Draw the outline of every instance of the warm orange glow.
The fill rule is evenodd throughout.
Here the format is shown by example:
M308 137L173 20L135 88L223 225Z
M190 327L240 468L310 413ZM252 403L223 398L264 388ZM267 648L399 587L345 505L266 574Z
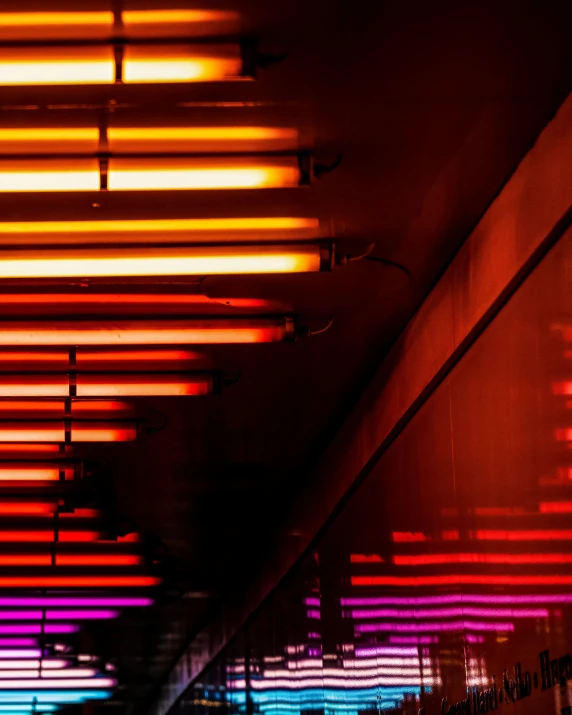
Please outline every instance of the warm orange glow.
M56 557L56 566L118 566L141 565L142 559L140 556L127 554L58 554Z
M115 400L84 400L86 401L72 399L72 416L82 417L99 415L100 416L104 413L121 413L120 415L114 414L114 417L121 417L132 416L134 412L134 408L132 404L126 402Z
M41 417L48 418L56 418L64 416L65 408L64 400L6 400L0 399L0 417L11 417L20 419L26 416L39 413Z
M27 515L31 516L42 515L51 515L55 513L56 509L56 503L36 502L0 502L0 515L5 516L20 515L24 516Z
M6 481L19 482L50 482L59 481L60 477L60 469L58 465L43 465L35 464L31 465L25 464L4 464L0 463L0 482ZM74 473L70 470L66 470L66 477Z
M6 160L0 161L0 192L22 192L99 191L100 185L99 165L97 159L85 158L86 159ZM0 63L0 77L2 68Z
M98 127L87 127L81 128L63 127L61 128L0 128L0 154L35 154L48 152L57 154L68 153L90 153L98 151L99 135Z
M73 576L8 576L0 577L0 588L96 588L119 587L129 588L134 587L149 587L158 585L160 581L158 577L142 576Z
M280 342L294 335L294 322L284 318L253 319L229 320L168 320L146 321L74 321L0 322L0 345L29 346L54 345L170 345L199 344ZM52 441L51 438L42 439L38 437L31 438L28 434L26 441Z
M0 422L0 442L31 442L29 441L61 442L65 442L65 432L63 422L26 422L16 423Z
M60 452L60 448L59 445L49 444L6 444L0 443L0 457L5 458L5 453L16 454L28 454L36 456L47 454L55 454Z
M33 555L25 554L20 555L0 554L0 566L51 566L51 554L40 555L42 554Z
M322 251L318 245L290 245L281 247L272 246L256 247L163 248L111 249L74 249L19 251L3 251L0 255L0 278L33 278L155 276L291 273L298 272L316 272L320 270Z
M238 19L238 14L230 11L195 9L183 9L149 10L123 10L123 23L127 31L133 26L142 25L173 24L178 25L185 24L206 23L226 21L230 18L234 18Z
M75 221L17 222L0 222L0 243L17 243L22 240L35 243L75 243L86 244L110 241L127 243L151 240L156 243L165 242L213 241L224 242L246 240L264 241L289 240L315 238L320 235L319 219L299 217L254 217L250 218L208 218L186 219Z
M112 84L115 80L115 64L112 46L88 46L80 47L50 47L36 48L24 47L0 48L0 85L39 85Z
M78 366L91 367L111 362L114 363L149 363L156 362L160 363L179 362L193 362L202 359L204 356L200 353L184 350L159 350L102 351L80 350L76 353L76 361Z
M545 530L537 529L531 530L478 530L471 533L471 538L478 540L493 541L545 541L572 540L572 529L566 529L562 530L556 529Z
M192 152L211 153L235 151L275 151L296 150L298 146L298 131L293 128L273 126L163 126L161 127L110 127L107 132L110 150L117 153L138 152L144 153L155 152L165 152L188 153Z
M172 374L124 375L91 375L79 374L77 378L77 396L82 397L101 397L113 395L122 396L176 396L207 395L213 391L213 380L211 375L205 375L189 376Z
M216 46L211 48L199 45L195 47L188 45L179 45L156 46L128 45L125 48L123 66L123 80L126 84L135 83L169 83L215 81L237 78L242 74L242 59L239 45Z
M236 159L231 158L223 159L212 158L200 159L181 158L171 159L133 159L112 157L109 162L108 181L108 190L184 190L255 189L299 186L300 178L300 171L296 157Z
M54 375L48 374L46 375L6 376L0 375L0 397L66 397L69 393L69 379L68 375ZM16 404L16 409L31 409L25 402L20 402ZM49 411L54 409L56 403L47 403L46 407ZM36 402L37 408L43 409L42 402Z
M524 564L547 564L572 563L572 554L560 553L533 553L513 554L491 553L439 553L433 554L394 555L393 560L396 565L403 566L419 566L453 564L509 564L513 565Z
M48 38L67 39L109 37L113 26L113 13L108 11L89 11L87 12L10 12L0 13L0 38L9 40L44 39Z
M54 369L58 367L66 368L69 360L69 353L66 351L53 352L41 351L25 351L27 352L18 351L0 352L0 367L4 363L17 365L21 369L24 367L28 368L29 363L32 363L34 368L36 368L36 363L45 363L49 369ZM4 305L6 296L0 295L0 300ZM44 298L44 306L46 301L46 296L39 296L39 298ZM8 296L9 299L15 296Z
M132 441L137 438L137 428L135 424L121 423L76 422L72 424L71 437L71 442L115 442Z

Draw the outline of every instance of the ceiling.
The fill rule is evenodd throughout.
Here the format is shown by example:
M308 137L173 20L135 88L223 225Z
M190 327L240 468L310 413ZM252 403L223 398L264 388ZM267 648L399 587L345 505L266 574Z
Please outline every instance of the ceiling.
M149 547L160 559L165 582L157 607L127 614L119 621L87 632L96 650L118 662L121 685L114 700L118 708L143 711L186 643L256 575L268 534L280 534L280 517L302 481L311 478L312 466L392 343L463 241L570 90L572 55L568 29L572 13L557 3L378 2L368 3L237 0L223 5L241 12L244 35L258 37L263 49L286 58L260 73L257 83L211 84L162 90L151 99L139 89L120 88L104 96L97 90L81 89L82 114L98 113L101 101L118 100L117 116L188 118L202 112L223 122L248 113L249 120L296 125L324 165L342 157L340 166L308 188L243 191L110 194L0 196L2 220L90 218L264 215L317 216L347 254L360 255L374 242L370 258L352 262L329 273L267 277L210 277L176 286L155 286L154 290L199 293L232 305L219 308L233 315L243 311L231 301L246 298L272 301L294 313L315 334L291 343L201 347L202 363L225 372L231 384L217 397L139 399L138 410L147 431L137 443L93 447L82 451L93 466L96 497L147 536ZM69 90L38 91L33 108L22 109L25 93L17 88L4 93L2 114L14 121L45 113L74 114ZM90 293L92 286L73 289Z

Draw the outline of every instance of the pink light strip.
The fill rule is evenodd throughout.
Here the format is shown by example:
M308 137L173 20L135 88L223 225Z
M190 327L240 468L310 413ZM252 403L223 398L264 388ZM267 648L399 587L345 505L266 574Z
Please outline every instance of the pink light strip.
M460 607L462 608L446 608L411 610L381 609L353 610L349 612L353 619L392 618L414 619L421 618L461 618L465 616L481 618L548 618L550 614L547 609L529 609L489 608Z
M398 632L439 632L443 631L447 632L452 631L490 631L497 632L514 631L514 624L506 622L492 622L464 621L452 621L450 622L426 623L395 623L391 622L370 624L356 624L355 629L356 633L391 631Z
M414 606L460 604L467 603L490 604L559 604L572 603L572 594L566 594L493 595L470 594L459 593L435 596L407 597L396 597L392 596L382 597L371 597L341 598L340 602L342 606L382 606L386 605L405 606Z
M41 635L42 633L49 634L65 634L77 632L79 629L79 625L67 624L19 624L15 625L0 625L0 634L6 635L15 634L13 635L24 634L34 634Z

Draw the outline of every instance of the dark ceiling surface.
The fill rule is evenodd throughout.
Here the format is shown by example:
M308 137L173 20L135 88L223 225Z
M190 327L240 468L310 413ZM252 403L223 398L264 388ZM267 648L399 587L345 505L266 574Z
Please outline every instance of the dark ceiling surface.
M350 253L360 254L374 241L373 256L402 264L406 270L378 261L360 260L325 274L271 277L207 278L190 289L224 299L256 298L288 305L317 333L332 321L327 331L290 344L219 346L203 349L205 362L239 378L218 397L139 400L150 430L140 442L89 449L105 499L113 503L116 513L137 526L161 555L166 582L158 605L91 632L100 652L118 660L121 686L114 699L117 708L144 712L181 650L217 611L218 603L230 600L256 575L263 544L280 529L280 516L302 480L311 478L312 465L410 316L570 90L572 51L569 35L572 7L547 2L374 2L247 0L220 4L241 12L244 34L257 37L270 52L289 54L285 60L261 72L258 82L183 88L145 106L147 117L196 116L196 112L211 111L230 118L246 111L256 121L295 123L326 163L342 154L341 166L309 188L186 195L97 195L65 196L0 198L2 220L42 219L61 215L92 218L262 214L318 216ZM4 94L2 117L20 117L23 94L13 89ZM141 90L121 89L117 100L135 105L120 111L140 113ZM85 101L100 102L96 90L83 90ZM70 97L61 90L51 104L66 104ZM41 91L36 97L38 111L44 111L47 100Z

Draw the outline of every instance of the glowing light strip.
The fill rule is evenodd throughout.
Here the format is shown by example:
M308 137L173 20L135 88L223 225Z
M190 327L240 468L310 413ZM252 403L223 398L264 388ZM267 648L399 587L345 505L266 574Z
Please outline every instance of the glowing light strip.
M340 602L342 606L350 607L371 606L417 606L440 605L472 603L481 604L509 605L516 604L563 604L572 603L572 594L530 594L526 595L518 594L503 595L499 594L486 595L482 594L474 594L458 593L434 596L404 597L399 596L342 598Z
M0 482L50 482L59 481L60 477L60 465L24 464L4 464L0 463ZM66 479L73 477L73 470L62 468L62 470Z
M38 668L34 670L23 669L13 670L0 670L0 690L2 690L7 680L21 679L34 680L36 685L38 680L58 680L61 684L61 679L92 678L97 675L97 670L89 668L68 668L66 667L61 670L49 670L45 671Z
M163 276L292 273L320 271L322 266L322 249L316 245L290 245L283 247L269 246L259 247L157 248L117 249L97 249L14 251L0 251L0 278L31 278Z
M443 608L410 610L384 609L355 609L350 611L350 617L354 619L393 618L416 619L421 618L461 618L465 616L483 618L548 618L550 614L547 609L479 608L465 606L458 608Z
M49 679L41 678L2 680L1 685L1 690L20 690L24 691L32 688L36 690L64 689L107 688L116 686L116 679L104 677L74 678L67 677L53 681Z
M0 660L0 670L27 669L33 670L44 669L63 669L68 667L68 660L58 659L16 659L14 660Z
M510 575L500 574L496 575L470 574L449 574L445 575L400 577L402 576L351 576L351 586L385 586L410 587L448 585L494 585L523 586L572 585L572 575Z
M111 29L113 25L113 13L108 11L55 12L35 12L6 12L0 13L0 27L5 28L38 27L37 28L69 26L76 28L89 25L104 26Z
M101 609L97 610L93 609L85 610L57 610L17 611L0 611L0 621L11 620L33 621L38 620L81 620L110 619L118 617L119 612L115 610L105 609Z
M422 554L394 555L393 560L396 565L403 566L417 566L451 564L549 564L572 563L572 554L562 553L530 553L526 554L488 553L435 553L433 554Z
M0 543L11 542L27 542L50 543L55 540L55 535L54 530L20 531L0 531ZM66 531L58 530L58 541L67 543L80 542L91 542L99 540L101 533L96 531Z
M50 596L46 597L0 597L0 607L87 607L145 607L153 604L153 599L146 597L127 597L85 596L72 597L66 596Z
M101 242L112 238L124 242L140 241L142 237L158 242L209 240L213 239L217 241L250 240L262 241L317 238L320 231L319 219L299 217L262 217L240 218L208 218L188 219L72 221L18 222L0 222L0 242L8 242L13 237L36 242L45 237L45 242L54 243L72 241L84 245L94 242Z
M32 658L37 659L42 657L42 650L38 648L6 648L2 647L0 650L0 662L6 659L27 659ZM37 645L37 639L27 639L21 638L17 639L9 638L11 639L1 638L2 645L14 644L12 645Z
M27 442L31 441L66 442L65 426L63 421L55 421L53 422L18 422L12 423L0 422L0 442ZM70 442L112 442L131 441L137 439L137 426L132 423L110 422L71 422ZM4 512L0 504L0 514Z
M27 635L57 634L69 634L79 631L79 626L71 624L17 624L12 625L0 625L0 634L7 635Z
M136 587L149 587L158 585L160 581L158 577L144 576L0 576L0 588L92 588L123 587L127 588Z
M292 322L285 318L267 319L207 320L103 321L60 321L38 322L21 321L15 322L0 322L0 345L6 346L87 345L165 345L280 342L293 335L294 327ZM28 437L27 441L52 441L52 438Z

